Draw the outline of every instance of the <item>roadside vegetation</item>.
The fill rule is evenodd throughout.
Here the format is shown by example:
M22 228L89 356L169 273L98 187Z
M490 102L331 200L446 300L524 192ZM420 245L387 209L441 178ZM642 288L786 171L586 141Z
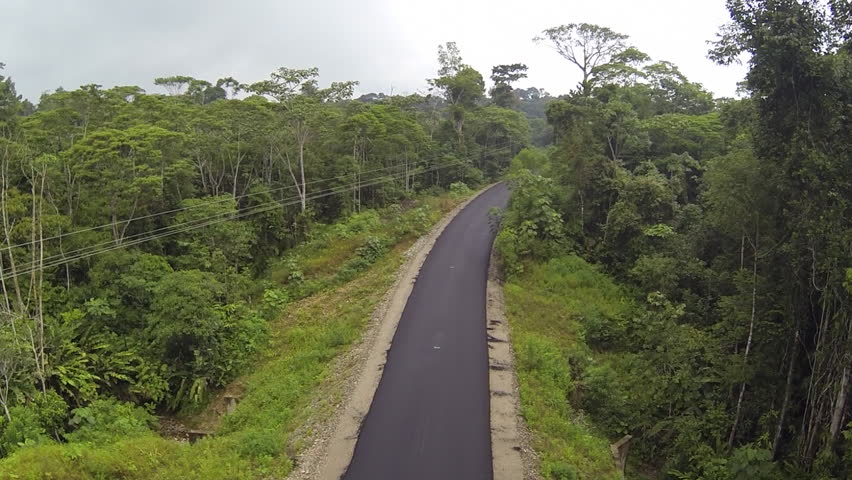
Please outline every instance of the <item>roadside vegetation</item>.
M557 140L555 147L522 151L512 163L513 193L496 242L506 277L506 298L518 366L523 414L532 429L544 476L553 480L615 478L607 445L632 434L626 477L687 480L792 479L846 479L852 475L852 427L849 394L852 371L852 250L852 196L850 142L850 6L845 2L729 1L732 19L709 54L722 64L750 54L745 99L714 99L698 85L687 81L670 63L652 63L622 35L594 24L566 25L544 31L541 38L569 60L586 52L595 63L574 93L549 103L547 114Z
M213 435L193 444L161 437L152 431L157 419L141 408L109 401L98 401L74 412L83 424L61 444L49 442L24 448L0 464L0 478L52 478L75 479L110 478L141 479L237 479L287 476L293 466L292 460L309 439L300 429L310 421L316 422L332 412L344 392L328 384L332 362L361 336L377 305L393 283L408 247L470 193L447 195L423 196L413 200L404 212L397 206L379 210L368 210L332 225L316 226L311 239L288 253L261 282L267 285L262 309L268 317L268 338L248 372L226 385L223 390L241 399L235 412L225 415L210 406L197 412L184 412L180 420ZM454 190L465 190L458 184Z
M487 97L482 74L464 63L454 42L439 47L439 70L426 95L352 97L357 81L319 86L317 69L278 68L266 79L247 84L228 77L212 82L179 75L155 79L164 93L148 93L135 86L90 86L44 93L37 105L17 96L12 78L0 75L0 420L0 478L263 478L285 474L302 445L294 433L304 422L331 362L360 335L377 300L384 294L405 247L471 191L503 173L513 155L532 142L530 124L510 83L524 75L523 64L499 69L500 100ZM216 434L192 446L156 436L158 417L173 418ZM233 391L241 396L242 406L225 418L213 414L214 404ZM541 94L526 102L544 134Z
M330 364L359 336L410 243L472 189L508 174L513 190L495 245L501 258L523 407L545 478L563 480L615 479L620 475L609 456L609 443L633 435L626 473L629 479L702 480L838 480L852 477L852 88L852 5L836 0L727 0L731 20L711 46L709 57L722 65L747 59L750 68L740 98L715 98L668 61L651 59L624 35L602 26L580 23L547 28L533 41L552 47L582 78L570 93L557 98L538 88L513 88L528 72L522 62L492 67L491 89L451 41L438 48L438 70L426 94L353 96L357 82L343 81L320 86L318 69L279 68L260 81L204 80L180 75L157 78L158 94L134 86L59 88L33 103L17 95L10 72L0 69L0 479L267 478L285 475L305 441L308 415L329 412L337 395L328 385ZM216 433L192 445L155 434L158 416ZM226 393L242 398L236 412L222 417L215 408Z

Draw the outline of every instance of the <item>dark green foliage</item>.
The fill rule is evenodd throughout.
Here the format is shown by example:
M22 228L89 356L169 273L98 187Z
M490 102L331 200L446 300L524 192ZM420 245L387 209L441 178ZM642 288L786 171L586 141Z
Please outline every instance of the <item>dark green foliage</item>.
M748 99L715 101L665 61L642 68L633 82L589 75L584 90L549 104L547 116L558 142L545 165L519 156L511 170L519 180L496 243L513 285L522 285L529 299L508 295L517 304L521 338L515 338L519 357L525 354L525 334L568 337L561 346L576 392L565 403L588 414L594 426L612 441L627 433L635 436L628 473L658 471L661 478L703 479L782 478L844 479L850 475L848 437L850 411L852 306L848 289L852 232L852 195L849 121L850 89L848 7L838 2L771 0L749 2L728 0L733 24L725 27L710 56L725 63L749 53ZM571 248L620 284L618 297L630 300L620 315L602 315L612 298L588 298L599 311L571 302L559 303L558 296L587 298L586 285L557 269L565 253L551 245ZM544 241L541 216L552 210L563 226L560 234ZM546 31L553 42L583 33L577 25ZM534 385L532 378L521 376L522 400L532 406L538 399L522 393ZM530 420L530 424L551 442L555 432ZM549 323L532 319L553 308ZM534 235L521 233L524 218Z
M530 143L530 129L523 113L484 103L483 75L462 62L455 44L447 44L434 87L443 96L384 96L369 104L350 100L357 81L319 85L317 69L278 68L266 80L245 84L231 77L212 82L180 75L155 79L167 96L127 85L105 89L95 84L43 94L36 108L22 100L4 69L0 78L0 278L3 294L0 316L0 458L26 444L71 443L69 458L85 458L105 468L86 467L70 475L61 460L45 459L59 478L125 478L140 467L130 458L126 470L103 458L123 449L122 436L134 436L154 450L160 449L139 406L163 415L199 411L222 389L254 366L271 341L270 323L300 300L357 280L388 257L393 247L427 231L447 208L507 169L512 156ZM305 399L318 384L324 366L360 333L360 316L346 314L341 322L308 331L319 343L305 342L294 361L306 367L290 377L293 399ZM238 454L266 477L273 456L276 468L285 469L282 422L243 434ZM510 66L499 77L507 85L522 76L522 67ZM227 476L246 466L241 460L222 470ZM441 196L440 204L422 198L421 191ZM216 470L212 462L197 466L202 473ZM101 444L114 441L120 446L108 452ZM452 185L452 199L442 195Z
M511 178L514 192L507 210L501 221L501 230L495 241L496 247L508 260L507 264L519 269L521 264L518 260L525 258L547 259L568 248L564 236L564 225L561 217L554 208L556 193L552 181L522 169Z

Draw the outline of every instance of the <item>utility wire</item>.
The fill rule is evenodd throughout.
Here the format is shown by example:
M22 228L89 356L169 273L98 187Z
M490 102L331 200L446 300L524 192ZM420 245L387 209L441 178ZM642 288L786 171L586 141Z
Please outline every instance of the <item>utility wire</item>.
M234 216L234 212L222 212L207 217L189 220L185 222L170 225L162 227L149 231L142 232L123 237L118 244L113 240L109 240L98 243L67 252L63 252L46 257L42 260L49 262L59 258L65 259L79 254L84 252L114 245L119 245L143 236L170 230L188 225L202 223L213 218ZM299 196L295 196L284 199L272 201L262 204L252 206L251 208L257 208L269 205L279 205L290 200L296 200L302 198ZM214 205L221 202L221 200L217 200L194 206L191 207L199 207L207 205ZM494 152L508 148L508 146L492 150ZM346 186L348 188L357 186L357 182ZM460 159L453 163L461 163L466 159ZM321 193L325 190L321 190L313 193ZM377 169L372 171L374 172L382 169Z
M122 248L173 235L252 215L276 209L286 205L300 204L301 198L296 200L282 204L276 201L274 205L261 208L254 207L254 210L241 212L231 216L199 224L192 225L153 235L143 238L139 238L132 241L89 252L85 252L76 256L64 258L45 265L37 266L18 272L14 275L8 275L2 278L3 280L68 263ZM323 193L313 194L308 199L313 200L319 198L341 193L347 193L353 185L346 185ZM361 184L366 187L393 180L403 177L406 173L401 173L371 182ZM445 168L459 164L459 162L453 162L442 166L429 168L412 174L418 174Z
M176 213L232 200L240 200L245 198L277 192L296 188L295 184L282 187L278 187L258 192L249 193L237 196L229 196L219 199L201 204L167 210L131 218L96 226L88 227L69 232L59 234L41 239L42 242L63 238L69 236L110 227L118 223L123 224L135 221L158 217L166 214ZM348 173L339 176L316 180L304 183L305 186L351 177L352 173ZM40 241L30 241L8 246L0 246L0 252L17 248L33 245ZM359 175L405 167L404 163L395 165L361 172L358 172ZM483 154L494 153L509 147L511 145L505 145L500 147L495 147L479 153ZM430 158L416 160L415 163L438 159L438 155L434 155Z
M276 201L251 207L242 212L234 214L225 214L224 218L210 219L218 216L208 217L196 223L188 222L136 235L137 238L105 248L92 250L88 248L72 252L72 256L65 255L48 257L49 262L1 277L3 281L40 270L54 267L108 252L189 231L210 226L227 221L234 220L276 209L286 206L301 203L301 197L291 197L290 201L282 202ZM313 200L350 191L354 187L367 187L376 185L401 178L407 175L417 175L462 164L468 158L464 158L412 172L403 172L371 179L366 182L358 182L337 187L314 193L306 197L305 200ZM510 147L506 146L494 150L499 151ZM58 256L63 258L55 260Z

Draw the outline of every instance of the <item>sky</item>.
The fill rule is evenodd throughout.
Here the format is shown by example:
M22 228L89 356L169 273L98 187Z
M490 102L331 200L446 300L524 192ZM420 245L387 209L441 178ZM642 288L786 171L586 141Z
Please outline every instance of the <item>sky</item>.
M24 97L36 102L43 92L95 83L105 86L138 85L148 91L164 93L152 84L155 76L186 75L214 82L218 78L231 76L246 84L261 80L281 65L293 68L319 67L321 87L333 81L359 80L358 93L378 92L400 94L426 92L426 78L437 76L437 45L455 40L464 61L488 77L494 64L526 63L529 77L515 86L544 88L553 95L567 93L579 80L579 71L548 47L531 41L543 29L567 23L595 23L630 36L630 42L656 60L673 61L690 80L701 83L717 96L735 96L736 84L744 78L746 66L718 66L706 58L708 40L714 39L719 26L729 19L723 0L403 0L244 0L240 2L217 0L58 0L52 1L0 0L0 60Z

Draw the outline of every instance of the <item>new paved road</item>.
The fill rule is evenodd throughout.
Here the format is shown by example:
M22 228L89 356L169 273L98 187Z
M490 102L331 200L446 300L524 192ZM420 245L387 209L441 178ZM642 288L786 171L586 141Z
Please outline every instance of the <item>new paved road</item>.
M402 315L377 392L361 430L352 461L344 478L348 480L457 480L492 479L489 411L488 362L485 313L487 271L493 238L487 214L492 207L505 206L509 191L502 183L483 193L459 213L441 235L425 261Z

